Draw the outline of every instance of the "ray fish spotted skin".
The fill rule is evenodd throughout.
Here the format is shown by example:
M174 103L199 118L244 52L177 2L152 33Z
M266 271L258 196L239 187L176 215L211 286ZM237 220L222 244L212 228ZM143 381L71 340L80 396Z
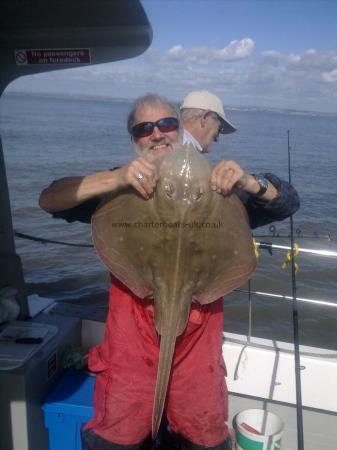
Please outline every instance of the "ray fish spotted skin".
M159 169L159 180L154 195L147 201L131 190L114 195L103 204L94 215L92 221L93 242L100 258L112 273L140 298L153 297L154 301L156 330L160 336L160 353L153 409L152 430L153 438L157 435L164 407L174 353L176 338L183 333L187 323L192 301L207 305L245 283L256 268L256 259L246 210L236 195L232 194L225 197L211 190L210 185L211 168L207 161L190 143L168 154L161 162Z

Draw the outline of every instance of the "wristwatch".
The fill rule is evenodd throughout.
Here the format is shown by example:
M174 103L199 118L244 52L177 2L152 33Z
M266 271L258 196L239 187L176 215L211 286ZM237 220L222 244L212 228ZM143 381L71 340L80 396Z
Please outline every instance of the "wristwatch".
M260 188L258 192L251 195L253 195L259 197L263 196L267 190L268 189L268 185L269 183L266 177L262 174L252 174L252 175L256 180L258 183Z

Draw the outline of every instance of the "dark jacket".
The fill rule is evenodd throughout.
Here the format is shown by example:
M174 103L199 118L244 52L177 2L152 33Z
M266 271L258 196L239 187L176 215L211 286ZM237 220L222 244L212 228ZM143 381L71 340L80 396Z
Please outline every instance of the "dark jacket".
M299 209L300 203L299 197L295 189L287 182L270 173L266 173L265 176L275 187L278 191L277 197L273 200L269 202L264 201L245 192L239 191L238 195L245 206L249 217L250 225L252 229L277 221L281 221L293 214ZM69 222L79 221L85 223L91 223L91 218L104 196L98 196L84 202L73 208L53 213L53 218L61 218Z

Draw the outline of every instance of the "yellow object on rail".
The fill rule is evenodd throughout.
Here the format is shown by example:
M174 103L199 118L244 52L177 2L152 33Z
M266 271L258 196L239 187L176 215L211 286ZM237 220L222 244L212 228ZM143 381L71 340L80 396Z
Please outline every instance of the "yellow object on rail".
M282 265L281 266L282 269L286 269L290 264L292 259L292 252L290 251L289 250L286 254L286 259ZM299 247L297 243L294 243L293 251L294 257L294 261L297 256L298 256L299 252ZM294 263L295 273L297 273L299 266L297 262L295 260Z
M260 254L260 251L259 253L258 249L260 245L260 243L256 242L255 238L253 238L253 242L254 250L256 258L259 258Z

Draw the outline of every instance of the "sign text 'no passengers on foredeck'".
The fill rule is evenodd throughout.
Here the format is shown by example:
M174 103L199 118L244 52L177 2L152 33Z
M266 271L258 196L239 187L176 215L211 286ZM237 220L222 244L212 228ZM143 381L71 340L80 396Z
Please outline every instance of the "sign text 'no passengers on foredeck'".
M90 48L69 48L67 49L29 49L15 50L15 61L17 65L52 65L83 64L90 64L91 61Z

